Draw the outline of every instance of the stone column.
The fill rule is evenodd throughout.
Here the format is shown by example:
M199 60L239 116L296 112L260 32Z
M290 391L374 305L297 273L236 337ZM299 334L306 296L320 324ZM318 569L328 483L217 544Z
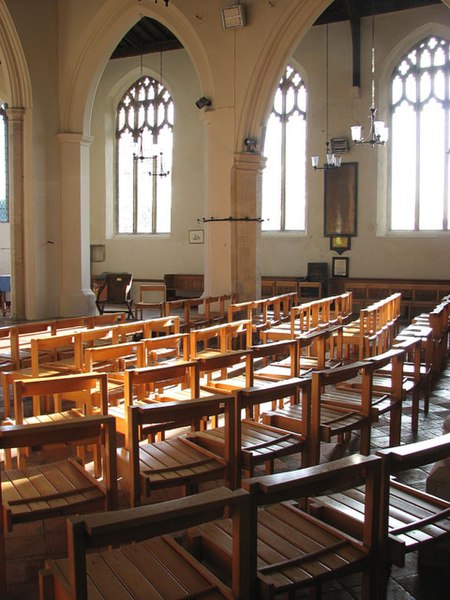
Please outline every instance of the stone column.
M25 177L24 160L24 124L25 110L21 108L10 107L7 111L8 121L9 167L9 198L11 253L11 302L12 318L24 318L26 314L25 303L26 292L25 287L24 237L25 233L24 200L24 181Z
M61 218L61 286L59 306L60 316L64 317L96 314L95 297L91 289L90 278L90 223L89 200L89 148L93 138L75 133L63 133L58 136L60 144Z
M233 221L231 228L231 251L232 289L237 295L239 301L245 301L260 297L261 289L260 254L261 223L255 219L261 217L261 193L262 171L265 165L265 158L255 153L241 153L235 155L235 160L232 172L232 215L237 218L250 220Z

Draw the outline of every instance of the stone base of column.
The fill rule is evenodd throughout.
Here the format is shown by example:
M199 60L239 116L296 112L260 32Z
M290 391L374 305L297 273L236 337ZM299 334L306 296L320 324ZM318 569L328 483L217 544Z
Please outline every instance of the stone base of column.
M90 290L82 290L78 292L66 290L62 290L60 297L60 317L91 316L98 314L97 308L95 302L95 294Z

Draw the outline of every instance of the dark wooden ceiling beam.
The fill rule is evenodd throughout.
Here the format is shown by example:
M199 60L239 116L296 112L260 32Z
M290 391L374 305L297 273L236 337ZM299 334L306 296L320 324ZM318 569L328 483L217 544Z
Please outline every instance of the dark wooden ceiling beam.
M361 83L361 16L358 9L360 5L354 0L341 0L347 12L350 25L352 42L352 83L353 87L360 87Z

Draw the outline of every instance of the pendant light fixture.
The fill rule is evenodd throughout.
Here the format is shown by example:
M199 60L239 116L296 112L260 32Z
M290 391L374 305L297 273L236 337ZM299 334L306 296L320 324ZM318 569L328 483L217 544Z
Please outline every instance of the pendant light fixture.
M375 15L374 0L372 0L372 36L371 59L371 105L369 115L369 120L370 126L368 135L364 138L362 135L362 126L358 125L351 126L351 135L352 139L355 144L365 144L373 147L385 144L388 138L388 128L383 121L376 120L376 116L377 110L375 106Z
M328 23L326 26L326 159L323 166L319 166L319 156L315 155L311 156L312 167L316 170L336 169L340 167L341 163L341 157L336 155L332 152L330 139L329 138L329 44Z

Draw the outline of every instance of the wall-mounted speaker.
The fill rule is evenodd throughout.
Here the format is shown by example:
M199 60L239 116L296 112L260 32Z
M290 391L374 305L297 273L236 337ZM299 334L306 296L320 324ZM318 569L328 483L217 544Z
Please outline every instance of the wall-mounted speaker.
M245 15L245 9L243 5L239 4L221 8L222 16L222 23L224 29L237 28L241 28L246 24Z

